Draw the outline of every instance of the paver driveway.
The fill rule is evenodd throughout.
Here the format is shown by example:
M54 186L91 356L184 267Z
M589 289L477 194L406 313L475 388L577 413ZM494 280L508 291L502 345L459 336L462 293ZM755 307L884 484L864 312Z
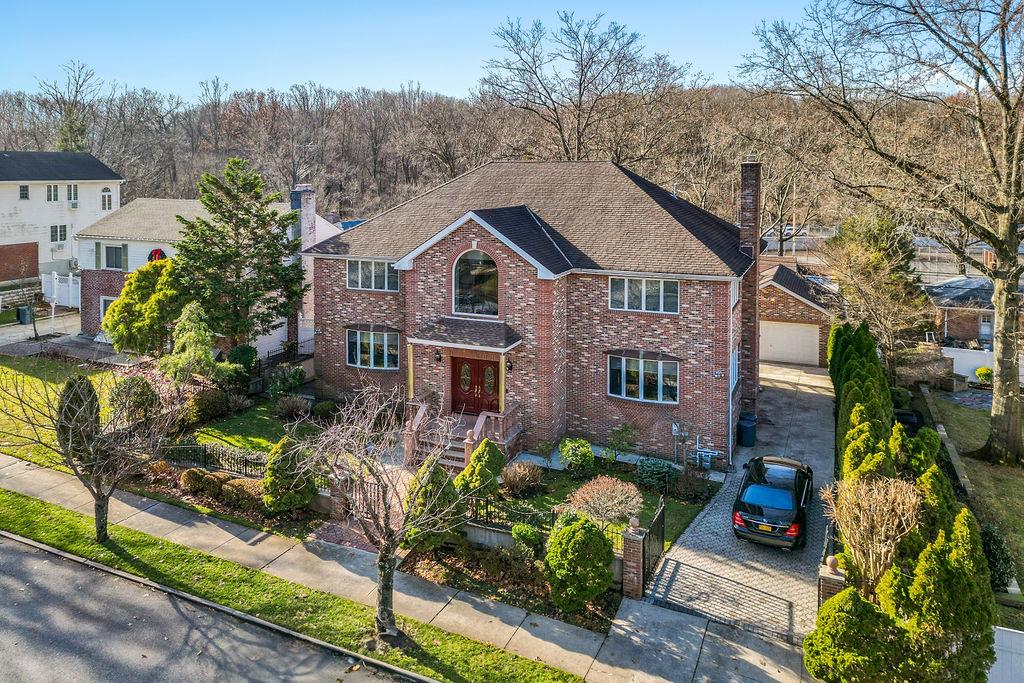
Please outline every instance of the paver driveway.
M808 510L808 538L806 548L791 552L736 540L731 527L731 509L742 475L742 464L755 455L778 455L802 461L813 467L816 489L833 481L834 443L833 392L825 369L762 364L757 443L754 448L740 448L734 457L736 472L728 475L722 489L665 555L649 588L648 599L658 605L684 611L769 636L799 643L814 626L817 607L817 575L824 538L825 521L820 498L816 495Z

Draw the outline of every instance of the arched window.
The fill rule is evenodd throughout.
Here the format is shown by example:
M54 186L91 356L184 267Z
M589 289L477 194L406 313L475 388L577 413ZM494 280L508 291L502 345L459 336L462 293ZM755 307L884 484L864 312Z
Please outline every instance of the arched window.
M459 313L494 316L498 315L498 271L494 260L481 250L470 250L463 254L456 263L454 269L454 312Z
M104 187L101 191L101 210L108 211L112 209L112 193L109 187Z

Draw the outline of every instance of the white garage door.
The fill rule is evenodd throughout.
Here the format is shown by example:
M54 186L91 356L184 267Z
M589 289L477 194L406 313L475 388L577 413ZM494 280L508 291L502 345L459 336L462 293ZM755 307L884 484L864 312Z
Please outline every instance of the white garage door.
M767 321L761 321L759 347L761 360L817 366L819 353L819 329L818 325Z

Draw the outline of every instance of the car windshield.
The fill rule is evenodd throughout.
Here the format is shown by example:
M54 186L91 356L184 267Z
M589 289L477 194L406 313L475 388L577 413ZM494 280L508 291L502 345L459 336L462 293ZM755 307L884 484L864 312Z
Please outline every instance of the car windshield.
M758 484L754 484L747 487L741 496L741 501L748 504L780 510L793 510L793 501L791 491Z

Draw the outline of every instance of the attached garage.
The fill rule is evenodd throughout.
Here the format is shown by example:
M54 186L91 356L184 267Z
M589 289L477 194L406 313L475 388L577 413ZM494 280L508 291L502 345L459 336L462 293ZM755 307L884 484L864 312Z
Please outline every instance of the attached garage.
M758 310L760 331L759 346L760 361L778 362L825 367L826 344L832 317L828 308L830 294L801 274L797 265L775 264L763 271L760 278Z
M818 325L809 324L771 321L761 320L760 325L760 360L765 361L781 362L817 366L819 361L820 330Z

